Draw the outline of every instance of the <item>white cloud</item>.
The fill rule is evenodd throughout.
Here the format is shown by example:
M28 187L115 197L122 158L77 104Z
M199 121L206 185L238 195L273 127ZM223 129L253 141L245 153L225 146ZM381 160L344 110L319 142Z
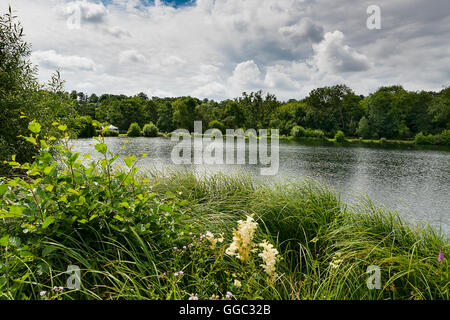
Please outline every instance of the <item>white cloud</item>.
M344 43L344 34L339 31L325 33L324 40L317 44L313 44L313 48L315 53L314 59L317 66L320 71L329 72L355 72L368 70L370 66L368 58Z
M88 58L73 55L67 56L62 55L53 50L49 50L47 51L35 51L32 55L32 60L36 62L40 66L49 69L59 69L89 71L94 71L96 70L94 61Z
M103 22L108 12L105 6L101 3L96 3L90 2L86 0L78 0L80 1L75 1L62 5L57 8L60 14L67 18L72 16L79 15L82 23L91 23L95 24Z
M252 88L261 85L261 73L256 63L252 60L248 60L237 64L234 70L232 75L229 79L230 85L236 86L243 89Z

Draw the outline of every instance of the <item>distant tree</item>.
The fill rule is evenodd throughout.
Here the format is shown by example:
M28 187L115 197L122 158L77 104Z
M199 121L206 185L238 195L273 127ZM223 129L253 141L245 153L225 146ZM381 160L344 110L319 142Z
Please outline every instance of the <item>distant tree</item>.
M145 125L143 128L143 135L146 137L157 137L158 135L158 128L152 123L154 122L150 122L150 123Z
M189 97L183 97L185 98L180 98L175 101L172 105L173 109L173 121L177 128L181 128L189 130L192 133L194 129L194 121L197 120L195 116L196 102L195 98Z
M130 137L137 137L141 136L141 129L138 123L135 122L131 124L127 132L127 136Z
M365 116L360 119L357 131L357 133L359 136L365 139L367 139L371 137L371 132L369 123L368 119Z
M173 122L173 115L172 106L170 102L162 102L157 108L158 119L156 124L160 131L166 132L170 132L174 130L175 128Z

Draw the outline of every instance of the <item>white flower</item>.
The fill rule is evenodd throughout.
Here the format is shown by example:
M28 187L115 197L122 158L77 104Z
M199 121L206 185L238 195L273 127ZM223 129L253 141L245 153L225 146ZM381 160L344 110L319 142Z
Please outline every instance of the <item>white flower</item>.
M263 251L259 254L257 255L259 256L263 259L264 263L264 264L261 265L266 273L267 273L269 277L268 280L270 283L275 279L277 275L275 271L276 271L276 267L275 267L277 260L277 255L279 254L278 250L274 248L272 244L264 240L263 242L258 245L263 248Z
M238 220L238 229L234 231L233 241L230 245L226 250L226 254L231 256L235 256L242 261L247 261L250 253L253 246L253 237L258 224L259 223L255 222L252 216L247 216L246 221Z
M237 287L241 287L242 284L241 283L239 280L235 279L234 281L234 285Z

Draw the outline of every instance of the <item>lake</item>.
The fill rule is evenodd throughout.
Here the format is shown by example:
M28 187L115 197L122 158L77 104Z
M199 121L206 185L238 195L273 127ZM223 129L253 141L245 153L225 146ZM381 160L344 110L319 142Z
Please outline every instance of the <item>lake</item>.
M241 172L266 179L279 179L300 180L306 178L312 178L340 191L343 199L347 203L353 203L363 194L369 196L374 202L392 210L396 210L411 223L421 223L426 221L439 230L450 235L450 151L441 150L413 150L406 148L389 148L343 147L320 145L307 145L292 141L280 141L279 152L280 165L278 173L275 177L260 177L260 165L189 165L190 169L203 174L222 172L226 173ZM147 169L161 169L181 166L172 165L171 156L172 148L176 143L167 138L139 138L113 137L105 139L110 151L124 155L147 153L149 156L140 161L139 167ZM79 139L73 141L75 152L90 153L93 158L101 155L88 145L97 143L92 139ZM124 145L124 141L128 141L124 150L120 150Z

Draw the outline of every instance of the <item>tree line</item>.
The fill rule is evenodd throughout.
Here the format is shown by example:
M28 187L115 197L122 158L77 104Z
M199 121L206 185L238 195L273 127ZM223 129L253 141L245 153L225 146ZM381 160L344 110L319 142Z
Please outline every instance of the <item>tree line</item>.
M347 136L368 139L405 139L412 138L419 133L428 134L438 134L450 128L450 87L444 88L440 92L422 91L407 91L401 86L382 87L367 96L358 95L346 85L337 85L314 89L303 99L297 100L279 101L274 94L264 94L260 91L248 93L244 92L241 97L219 101L208 99L201 100L190 96L171 98L149 97L143 93L132 96L104 94L100 96L94 94L88 95L82 92L73 91L68 95L71 100L79 117L117 126L121 132L126 132L132 123L136 123L142 128L145 124L152 123L162 132L170 132L178 128L193 130L194 121L202 121L204 130L212 127L223 131L227 128L233 129L264 128L279 129L281 135L292 135L294 127L300 126L306 129L322 132L324 136L333 137L340 130Z

